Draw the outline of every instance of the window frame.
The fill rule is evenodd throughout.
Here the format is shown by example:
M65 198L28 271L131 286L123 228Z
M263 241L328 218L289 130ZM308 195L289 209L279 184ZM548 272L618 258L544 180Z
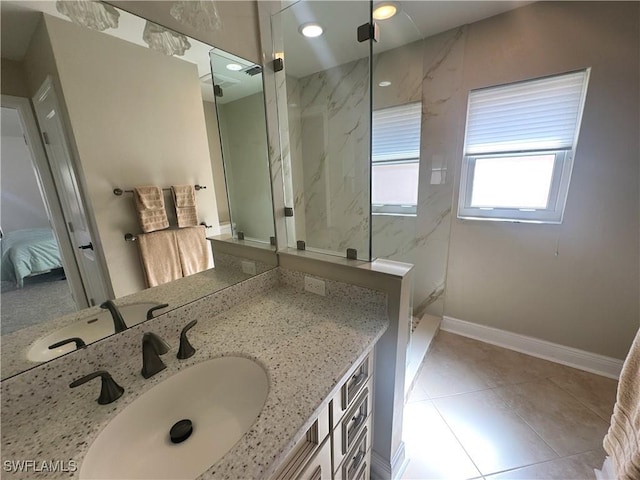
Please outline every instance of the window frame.
M518 223L551 224L561 224L563 220L578 139L584 111L590 75L590 68L585 69L496 86L485 88L490 89L514 86L525 83L580 73L584 74L580 101L578 105L578 110L572 144L561 148L538 148L511 150L483 151L479 153L468 153L467 138L472 93L476 90L469 92L465 125L463 156L459 188L457 217L462 220L477 220ZM476 160L484 158L512 158L555 154L553 170L546 208L512 208L490 207L471 207L471 202Z
M374 215L385 215L408 216L417 216L417 199L415 204L404 204L382 203L374 203L373 198L371 200L371 213ZM418 173L420 166L420 158L411 158L409 159L403 159L371 162L372 173L375 166L406 164L416 164L418 167ZM419 194L419 181L418 183L418 196Z
M464 157L460 190L458 212L458 217L462 219L475 220L485 220L530 223L543 223L558 224L562 223L565 203L568 195L569 182L573 165L573 151L565 149L559 150L547 150L512 152L496 154L489 153L485 154L468 155ZM471 202L476 160L484 158L519 158L526 156L548 155L553 153L555 157L548 199L546 208L535 209L529 208L471 207Z

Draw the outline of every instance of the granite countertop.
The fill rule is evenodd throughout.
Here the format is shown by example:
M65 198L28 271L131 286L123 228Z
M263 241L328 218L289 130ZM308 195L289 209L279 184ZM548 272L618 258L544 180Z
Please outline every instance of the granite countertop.
M239 282L246 280L251 277L237 268L215 268L187 277L176 280L170 283L147 289L116 299L115 303L119 306L142 302L165 303L170 304L166 311L183 305ZM19 330L10 334L2 335L2 345L1 378L4 379L39 365L41 363L28 360L26 355L27 351L34 341L80 320L89 318L93 315L104 312L100 307L95 306Z
M139 375L141 355L136 354L116 366L111 373L118 383L125 388L125 394L113 404L102 406L95 402L100 386L92 383L73 390L63 385L52 385L51 394L39 402L21 401L38 380L28 386L3 382L3 395L10 394L11 402L3 402L2 433L2 461L22 459L76 461L79 466L92 442L111 419L143 393L178 371L211 358L235 355L253 359L266 370L269 380L269 393L262 411L246 435L219 461L201 475L199 479L251 479L264 478L272 474L338 389L340 381L356 363L362 360L387 328L386 297L378 292L352 299L322 297L301 291L293 286L277 285L219 314L201 314L207 310L200 307L191 311L191 318L197 312L198 323L190 332L190 340L198 352L191 358L181 362L174 357L178 346L162 357L168 368L147 381ZM2 473L9 478L77 478L79 473L13 474ZM187 308L180 321L191 319ZM54 384L56 379L47 378L44 383ZM90 371L77 371L77 378ZM12 417L4 418L8 407Z

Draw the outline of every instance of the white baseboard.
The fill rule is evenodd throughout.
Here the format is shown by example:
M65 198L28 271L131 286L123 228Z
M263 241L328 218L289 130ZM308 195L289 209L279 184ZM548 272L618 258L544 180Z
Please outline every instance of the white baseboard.
M531 337L457 319L450 317L444 316L439 329L530 355L618 380L623 363L621 360L550 342Z
M406 468L408 461L405 457L405 445L402 441L390 463L372 449L371 452L371 467L370 476L372 480L392 480L399 479Z

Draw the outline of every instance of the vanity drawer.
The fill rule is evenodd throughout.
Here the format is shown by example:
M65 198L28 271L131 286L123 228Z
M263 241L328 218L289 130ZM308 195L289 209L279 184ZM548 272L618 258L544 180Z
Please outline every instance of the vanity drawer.
M370 378L373 371L373 353L370 353L355 370L349 378L342 385L339 392L333 397L332 408L333 428L339 423L346 411L350 408L362 389L367 383Z
M343 462L339 468L334 472L334 480L368 480L370 469L370 451L371 429L371 422L369 418L364 429L358 437L353 447L345 457Z
M329 438L330 430L330 422L329 417L330 405L327 405L306 433L306 434L296 445L289 454L276 473L271 478L279 480L288 480L302 478L307 478L302 476L305 472L309 475L314 473L307 471L308 463L312 457L317 458L321 456L323 460L328 456L328 466L323 466L321 471L330 473L317 478L330 478L331 466L331 443ZM328 453L319 453L322 449L326 450Z
M296 480L332 480L331 463L331 456L330 439L326 438L323 444L315 455L307 464L296 478Z
M359 441L363 431L371 431L371 419L372 401L371 382L369 382L343 419L333 432L333 461L334 468L342 463L347 453L351 451Z

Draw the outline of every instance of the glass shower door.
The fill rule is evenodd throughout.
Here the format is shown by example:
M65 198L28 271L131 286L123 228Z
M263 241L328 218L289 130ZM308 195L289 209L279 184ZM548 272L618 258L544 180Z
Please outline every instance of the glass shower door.
M298 242L303 241L307 250L342 256L347 255L347 250L361 260L371 260L370 235L370 194L371 45L369 40L358 41L357 28L363 24L370 23L371 2L353 1L300 1L286 8L272 17L274 45L278 57L283 59L283 69L276 73L279 119L285 181L285 198L288 207L293 207L293 216L287 219L288 243L290 247L301 247Z

